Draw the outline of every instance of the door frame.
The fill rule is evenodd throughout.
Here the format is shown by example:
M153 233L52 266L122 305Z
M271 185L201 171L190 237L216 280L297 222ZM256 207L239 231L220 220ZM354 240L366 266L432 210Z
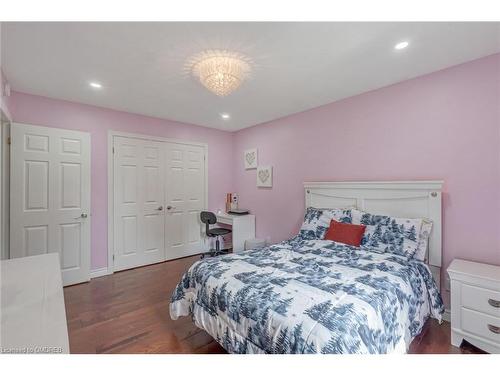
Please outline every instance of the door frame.
M10 147L9 143L10 133L10 120L5 112L0 108L0 260L9 259L10 257L10 245L9 241L10 229L9 225L10 221L9 209L10 205L10 178L9 174L10 168Z
M108 191L108 218L107 222L108 228L108 251L107 268L90 271L94 275L90 277L98 277L114 273L114 262L113 258L114 254L114 161L113 157L114 153L113 147L115 137L123 137L151 141L156 141L203 147L205 154L204 162L205 172L205 179L204 183L205 195L205 203L204 208L207 209L208 205L208 143L195 142L178 139L153 136L145 134L108 130L108 145L107 149L108 159L108 169L107 173Z

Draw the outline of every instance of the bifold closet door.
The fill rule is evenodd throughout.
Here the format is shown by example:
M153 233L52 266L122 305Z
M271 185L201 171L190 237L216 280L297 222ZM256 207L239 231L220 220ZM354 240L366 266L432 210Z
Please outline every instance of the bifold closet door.
M114 137L114 233L114 271L165 261L165 214L164 203L165 181L165 147L163 142L143 140L134 138L120 137Z
M202 146L171 143L166 143L166 150L166 206L166 259L173 259L188 256L202 252L201 239L201 232L200 211L206 209L206 149Z
M81 132L14 123L11 127L10 226L10 257L15 258L57 252L60 256L63 284L68 285L88 281L90 277L90 134Z

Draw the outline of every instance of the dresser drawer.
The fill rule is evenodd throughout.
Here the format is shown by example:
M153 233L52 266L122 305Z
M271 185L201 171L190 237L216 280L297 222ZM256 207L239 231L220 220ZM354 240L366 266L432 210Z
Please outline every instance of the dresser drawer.
M465 284L462 284L461 293L462 306L470 309L488 314L500 318L500 292L478 287L473 286Z
M465 308L461 308L461 326L463 331L468 332L473 334L490 340L497 343L500 343L500 318L495 317Z

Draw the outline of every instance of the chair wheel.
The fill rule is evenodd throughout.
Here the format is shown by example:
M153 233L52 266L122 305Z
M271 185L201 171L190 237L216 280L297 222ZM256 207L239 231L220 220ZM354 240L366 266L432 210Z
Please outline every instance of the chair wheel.
M201 257L201 259L204 259L205 255L206 254L202 254Z

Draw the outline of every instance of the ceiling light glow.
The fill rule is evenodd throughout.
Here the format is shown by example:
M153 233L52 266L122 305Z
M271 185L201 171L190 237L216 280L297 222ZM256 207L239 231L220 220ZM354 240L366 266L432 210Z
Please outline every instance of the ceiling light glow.
M408 47L409 43L410 42L404 41L397 43L394 48L397 50L400 50L405 48Z
M101 84L97 82L90 82L89 85L93 88L98 89L102 88L102 84Z
M221 113L221 118L226 120L230 118L230 115L227 113Z

